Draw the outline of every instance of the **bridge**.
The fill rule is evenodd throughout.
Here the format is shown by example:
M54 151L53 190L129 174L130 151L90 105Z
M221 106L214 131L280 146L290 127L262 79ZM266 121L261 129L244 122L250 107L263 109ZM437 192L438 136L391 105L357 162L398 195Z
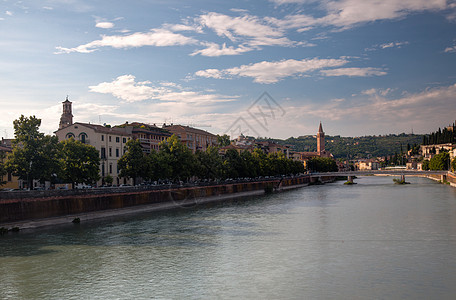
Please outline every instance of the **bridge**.
M392 170L373 170L351 171L336 172L314 173L310 173L310 176L314 178L320 178L324 176L346 176L348 182L353 183L354 176L374 176L372 175L381 176L400 176L402 181L405 181L405 176L421 176L425 177L430 175L439 176L442 181L446 181L447 177L449 173L448 171L423 171L415 170L397 169Z
M314 173L310 173L311 176L360 176L381 175L386 175L397 176L404 175L415 176L438 175L446 175L449 171L430 171L408 170L405 169L401 170L373 170L351 171L336 172Z

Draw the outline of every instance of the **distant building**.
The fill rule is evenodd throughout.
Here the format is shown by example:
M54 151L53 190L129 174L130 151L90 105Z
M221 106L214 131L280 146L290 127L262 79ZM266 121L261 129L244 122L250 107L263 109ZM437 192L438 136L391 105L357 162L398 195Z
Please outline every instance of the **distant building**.
M155 125L146 124L144 123L134 122L132 123L126 123L122 125L116 126L113 128L124 128L126 133L131 134L132 138L139 140L142 148L144 152L148 154L152 151L159 151L159 143L165 140L171 136L171 133L164 129L160 128Z
M163 124L162 128L177 136L181 141L185 145L194 153L197 151L204 151L210 146L218 146L217 136L204 130L182 125L169 125Z
M421 153L424 158L424 159L429 160L435 155L440 153L443 151L441 150L449 152L450 156L450 159L453 159L455 156L456 145L451 143L447 143L445 144L425 145L421 145L420 148Z
M362 160L364 161L360 161L356 164L358 168L358 170L378 170L380 167L380 163L375 160Z
M285 146L273 142L265 141L263 142L255 142L255 148L260 149L266 154L275 153L281 152L284 153L287 158L290 158L289 150L289 146Z
M289 155L293 160L297 160L302 161L305 167L307 167L307 161L313 158L318 157L323 157L332 158L333 156L331 153L325 150L325 134L323 130L321 122L320 122L317 134L316 136L317 140L317 151L315 152L293 152Z
M237 151L240 155L242 151L247 151L251 153L252 153L254 149L254 146L252 145L237 145L233 143L232 144L222 147L219 150L219 154L224 155L225 155L227 151L231 149Z

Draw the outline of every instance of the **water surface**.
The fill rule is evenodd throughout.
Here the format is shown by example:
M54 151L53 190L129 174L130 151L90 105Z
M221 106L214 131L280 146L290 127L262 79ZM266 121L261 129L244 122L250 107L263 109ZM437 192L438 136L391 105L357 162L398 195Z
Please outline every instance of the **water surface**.
M0 299L269 299L456 299L456 189L421 178L407 178L411 185L394 185L391 177L362 177L355 180L358 185L346 186L341 182L319 186L312 186L276 194L238 199L224 203L201 205L195 207L143 214L27 231L0 236Z

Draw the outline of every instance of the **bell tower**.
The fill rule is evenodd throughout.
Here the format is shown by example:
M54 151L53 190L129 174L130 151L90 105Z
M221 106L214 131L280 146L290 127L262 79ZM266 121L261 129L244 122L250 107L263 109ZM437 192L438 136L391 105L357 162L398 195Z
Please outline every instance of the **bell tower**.
M72 106L72 102L69 101L67 96L65 101L63 103L63 112L61 116L59 125L59 129L61 129L68 126L73 124Z
M320 123L317 135L317 152L321 155L325 150L325 134L322 128L322 126L321 121Z

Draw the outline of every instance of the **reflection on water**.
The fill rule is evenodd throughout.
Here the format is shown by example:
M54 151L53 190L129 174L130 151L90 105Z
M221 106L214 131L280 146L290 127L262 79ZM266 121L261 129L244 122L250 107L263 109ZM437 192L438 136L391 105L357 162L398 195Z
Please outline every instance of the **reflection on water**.
M359 184L347 187L341 183L307 187L291 191L252 198L242 198L223 203L202 205L191 208L145 214L10 234L0 237L0 298L21 299L210 299L214 298L271 299L403 299L455 299L456 290L456 189L421 178L406 178L413 183L405 186L393 185L392 178L364 177L356 180Z

